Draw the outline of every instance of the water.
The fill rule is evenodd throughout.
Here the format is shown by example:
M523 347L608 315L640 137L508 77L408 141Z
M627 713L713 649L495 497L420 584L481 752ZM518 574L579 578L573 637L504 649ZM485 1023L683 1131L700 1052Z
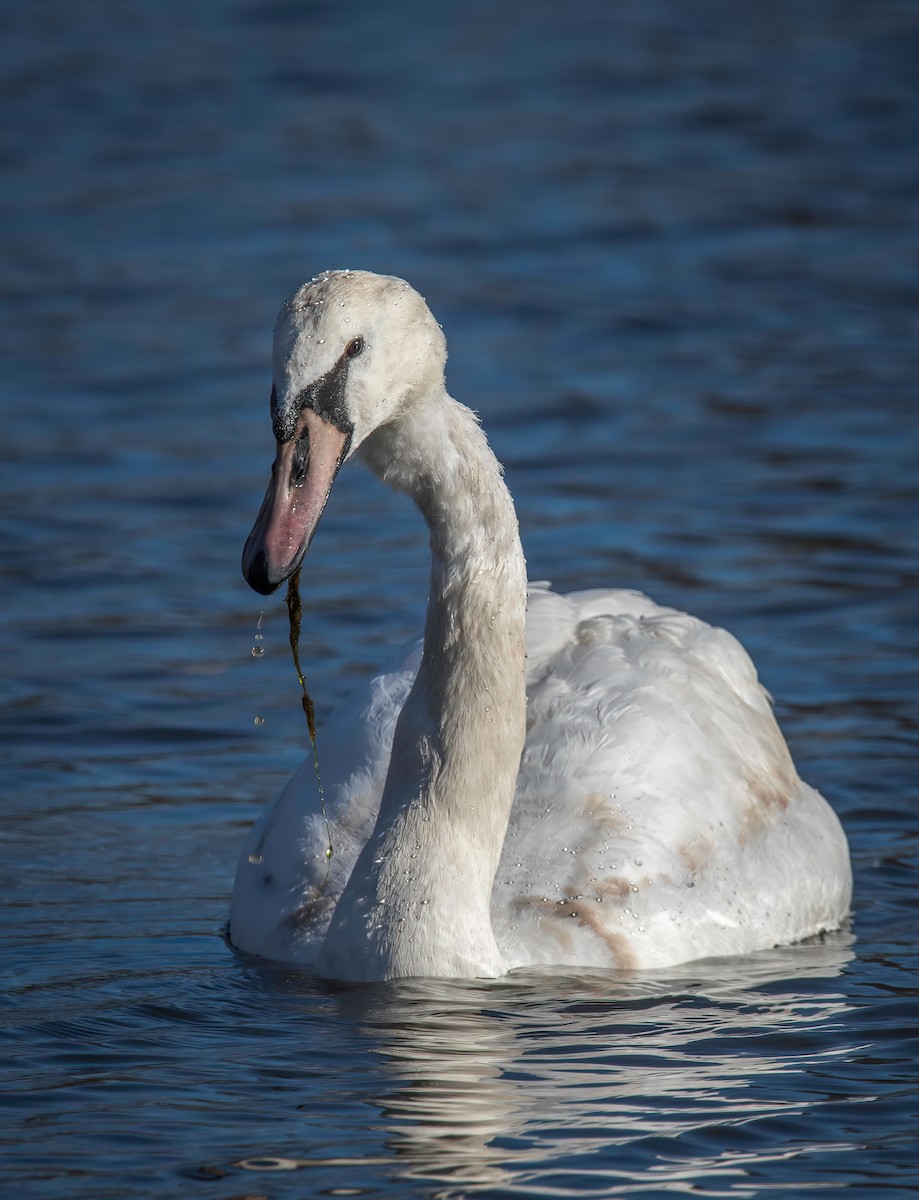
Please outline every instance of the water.
M2 1190L33 1197L559 1196L914 1194L919 1185L917 1130L917 501L919 337L919 11L913 3L685 4L466 4L449 16L421 3L45 3L4 7L2 386L3 677ZM565 587L628 585L733 629L753 652L804 775L831 798L849 831L857 880L852 927L819 943L645 976L543 974L484 984L418 982L344 989L236 960L220 938L242 833L307 750L281 602L261 611L238 574L239 553L268 478L269 331L282 296L328 265L395 271L423 290L451 340L450 387L480 410L518 502L531 576ZM426 587L425 531L411 507L355 468L342 475L304 572L304 660L320 715L420 624Z

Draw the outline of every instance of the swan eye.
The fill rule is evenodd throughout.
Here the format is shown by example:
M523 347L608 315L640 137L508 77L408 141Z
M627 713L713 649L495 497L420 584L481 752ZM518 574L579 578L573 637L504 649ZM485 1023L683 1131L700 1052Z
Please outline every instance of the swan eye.
M364 350L364 342L362 337L358 336L350 341L346 348L345 353L348 358L353 358L359 355Z

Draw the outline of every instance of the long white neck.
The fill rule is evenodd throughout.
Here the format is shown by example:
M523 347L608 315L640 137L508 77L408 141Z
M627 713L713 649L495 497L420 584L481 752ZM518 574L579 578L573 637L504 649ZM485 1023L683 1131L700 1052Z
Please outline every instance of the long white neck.
M415 498L430 528L432 567L422 663L416 681L399 718L377 824L341 896L320 953L318 971L333 978L370 980L404 976L490 976L505 970L490 924L490 896L511 810L525 731L525 567L514 509L499 466L472 412L443 394L405 420L376 431L361 453L378 477Z

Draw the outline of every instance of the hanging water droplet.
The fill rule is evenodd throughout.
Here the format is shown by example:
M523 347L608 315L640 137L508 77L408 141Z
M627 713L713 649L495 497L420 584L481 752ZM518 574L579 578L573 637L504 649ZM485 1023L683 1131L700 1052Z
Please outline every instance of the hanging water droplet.
M263 856L253 853L254 854L249 854L248 859L249 863L256 865L262 864L264 860Z
M263 726L265 723L265 717L257 714L254 718L254 724L257 726Z
M264 655L264 648L259 644L264 640L261 631L265 614L265 610L261 610L256 625L256 632L254 635L254 640L255 644L251 647L251 655L254 657L260 657Z

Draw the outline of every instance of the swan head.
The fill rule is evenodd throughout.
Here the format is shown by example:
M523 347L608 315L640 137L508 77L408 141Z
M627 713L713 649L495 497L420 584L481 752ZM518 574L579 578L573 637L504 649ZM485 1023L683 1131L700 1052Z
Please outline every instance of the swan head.
M340 466L377 430L402 419L414 408L442 392L446 351L444 336L422 297L402 279L356 271L325 272L297 290L282 306L274 333L271 417L277 448L268 490L243 552L242 572L253 589L267 596L298 569L311 540Z

